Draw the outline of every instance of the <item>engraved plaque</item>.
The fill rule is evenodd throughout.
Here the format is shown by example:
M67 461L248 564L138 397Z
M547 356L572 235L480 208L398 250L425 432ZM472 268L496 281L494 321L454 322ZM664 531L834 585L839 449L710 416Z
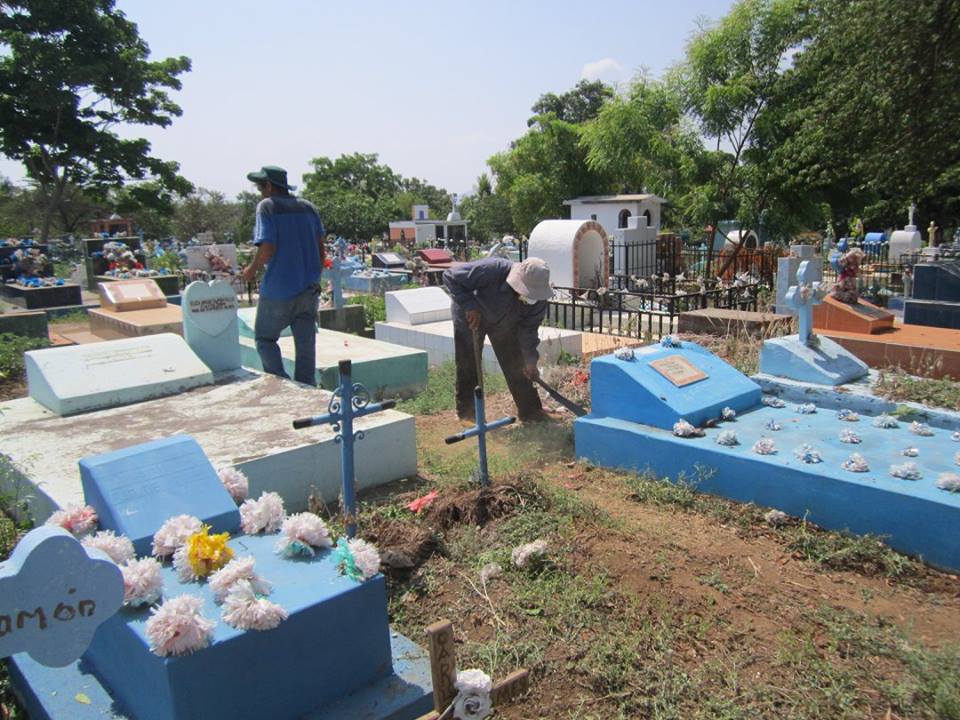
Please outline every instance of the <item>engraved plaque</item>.
M707 378L708 374L702 371L681 355L673 355L651 361L649 365L675 385L681 387L694 383Z

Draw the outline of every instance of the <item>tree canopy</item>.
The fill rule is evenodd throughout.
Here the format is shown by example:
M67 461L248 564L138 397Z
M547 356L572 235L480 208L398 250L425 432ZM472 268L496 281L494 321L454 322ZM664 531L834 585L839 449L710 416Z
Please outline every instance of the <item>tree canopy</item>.
M8 50L0 59L0 151L9 158L21 161L47 204L41 235L46 239L56 207L62 202L69 187L78 188L89 195L102 197L132 179L154 179L162 185L185 193L191 187L178 173L178 164L153 157L146 139L123 139L113 130L119 125L167 126L182 112L167 92L181 88L179 76L190 69L190 61L186 56L150 62L148 45L139 36L137 26L116 9L113 0L5 0L0 17L0 41Z

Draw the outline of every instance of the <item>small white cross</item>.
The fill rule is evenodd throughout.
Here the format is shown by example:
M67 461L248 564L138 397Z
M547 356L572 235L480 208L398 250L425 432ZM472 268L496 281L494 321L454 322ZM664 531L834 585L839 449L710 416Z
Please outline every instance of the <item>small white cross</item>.
M811 280L814 270L812 265L808 260L800 263L796 276L797 285L790 286L785 296L786 304L797 311L799 323L799 341L805 345L810 345L813 337L812 324L813 307L822 302L823 292L822 283Z

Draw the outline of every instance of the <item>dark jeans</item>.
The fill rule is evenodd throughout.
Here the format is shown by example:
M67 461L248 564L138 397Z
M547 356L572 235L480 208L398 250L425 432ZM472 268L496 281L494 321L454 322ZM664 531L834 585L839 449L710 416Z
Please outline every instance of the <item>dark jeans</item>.
M285 300L262 298L258 302L255 326L256 347L263 366L264 372L288 378L277 341L285 328L289 326L292 332L295 348L295 380L316 387L316 364L315 360L316 322L319 298L314 288L309 288L300 294Z
M517 325L506 319L491 328L482 323L479 333L480 347L483 347L485 337L489 336L494 351L516 405L519 419L524 420L531 419L542 413L542 404L532 381L523 374L525 365L519 343ZM456 399L458 417L471 420L475 418L474 389L478 384L477 367L474 351L473 334L462 312L454 308L455 354L457 376Z

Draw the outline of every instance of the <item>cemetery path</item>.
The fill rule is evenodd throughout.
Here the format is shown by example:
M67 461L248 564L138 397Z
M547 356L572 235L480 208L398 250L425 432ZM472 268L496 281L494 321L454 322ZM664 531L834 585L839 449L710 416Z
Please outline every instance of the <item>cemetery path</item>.
M855 664L850 691L863 703L877 703L865 717L883 717L890 704L874 688L902 681L904 669L885 649L859 655L861 635L894 631L931 653L952 645L960 635L960 579L914 563L902 579L876 569L830 570L799 553L781 529L763 523L761 511L703 495L690 507L638 489L634 477L573 462L571 423L556 424L509 428L488 435L491 476L513 489L531 480L551 487L568 498L560 508L577 502L596 511L578 511L563 520L539 514L521 537L526 542L541 534L550 540L571 587L597 582L609 592L597 606L593 597L577 597L568 617L552 605L573 590L553 588L554 599L536 598L536 587L517 587L517 580L493 581L481 587L476 574L484 561L484 549L508 542L515 532L516 518L496 517L472 527L447 527L443 531L445 551L426 556L416 573L431 592L417 591L418 583L395 585L391 606L401 630L416 638L426 624L442 617L452 619L466 662L510 670L523 663L534 670L534 688L526 699L497 713L502 718L647 717L644 713L618 715L626 700L597 679L596 674L622 675L624 658L603 641L612 634L617 642L667 643L673 673L682 673L686 683L707 667L724 666L762 693L795 688L797 677L784 668L784 648L803 642L839 668ZM422 483L409 499L437 487L442 498L464 482L476 460L475 442L446 446L442 439L457 427L454 413L416 417ZM487 401L490 419L513 412L509 396L502 392ZM840 717L812 711L795 717ZM779 717L762 711L749 717ZM716 688L695 688L693 696ZM465 541L479 546L463 550Z

